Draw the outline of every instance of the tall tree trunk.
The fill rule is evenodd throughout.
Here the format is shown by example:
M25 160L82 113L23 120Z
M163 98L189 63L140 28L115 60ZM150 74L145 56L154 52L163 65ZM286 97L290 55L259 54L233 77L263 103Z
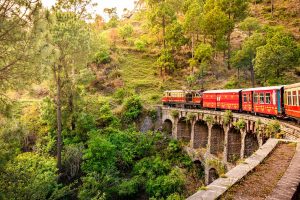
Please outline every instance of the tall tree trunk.
M56 103L57 121L57 166L59 170L59 173L63 172L62 171L61 153L62 151L62 120L61 101L61 79L60 75L61 71L61 65L57 65L59 66L54 70L55 76L57 91L57 95L56 93L57 98Z
M74 97L75 83L76 85L75 80L75 70L74 65L73 63L72 70L71 87L69 98L69 109L71 117L71 130L75 130L76 126L75 119L76 121L74 114Z
M274 16L274 0L271 0L271 9L272 19Z
M238 66L238 86L240 86L240 68Z
M192 32L192 60L194 57L194 35ZM192 68L191 71L193 75L194 73L194 67L192 64Z
M228 58L227 63L227 67L229 71L231 68L230 60L231 58L231 32L228 33L228 39L227 37L228 43L228 53L227 60Z
M251 78L252 86L254 89L255 85L255 80L254 67L252 63L250 64Z
M166 26L165 15L163 15L162 21L163 35L163 45L164 51L166 48L166 43L165 38L166 30Z
M166 24L165 19L165 15L163 15L162 22L163 36L163 51L167 50L166 49L166 44L165 37L166 29L165 31L166 26L165 28L166 25L165 22ZM163 74L162 75L163 69L163 68L161 65L161 77Z

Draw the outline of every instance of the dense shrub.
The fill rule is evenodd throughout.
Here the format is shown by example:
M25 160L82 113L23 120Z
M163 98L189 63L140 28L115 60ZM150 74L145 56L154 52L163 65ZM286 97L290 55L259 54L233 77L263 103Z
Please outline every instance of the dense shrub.
M111 60L109 52L106 50L102 50L97 53L95 55L93 59L93 61L97 64L106 64L110 62Z
M140 40L136 40L134 43L136 50L141 51L145 51L146 43L144 41Z
M131 37L134 30L133 31L133 26L129 24L125 24L124 26L120 27L118 31L120 36L121 36L123 40L127 39L127 38Z
M25 131L22 126L18 122L14 121L10 121L10 122L5 120L1 125L0 130L0 149L1 147L0 154L0 171L2 170L1 169L8 161L19 153L20 153L25 133Z
M138 118L142 112L143 107L141 101L140 97L135 95L131 97L127 98L124 104L123 119L125 122L130 123L138 119Z
M117 160L116 153L116 146L104 138L100 136L96 137L95 137L88 141L88 148L84 151L84 155L83 156L84 162L82 166L83 171L87 173L94 172L98 172L100 173L108 171L115 170L116 166L116 158Z
M106 103L102 105L100 109L100 115L98 119L97 120L97 125L101 127L106 127L112 125L116 128L118 127L119 122L118 118L116 118L112 112L110 105L107 103Z
M183 188L185 182L183 173L181 172L179 168L174 168L169 174L160 176L155 179L151 179L147 182L146 189L147 193L152 197L167 197L172 194L176 192L181 192Z
M53 192L60 188L57 182L57 178L56 171L57 171L55 159L51 157L47 157L43 156L33 153L22 153L12 160L6 165L5 172L1 174L0 179L0 190L4 195L4 199L33 199L46 199L50 197Z

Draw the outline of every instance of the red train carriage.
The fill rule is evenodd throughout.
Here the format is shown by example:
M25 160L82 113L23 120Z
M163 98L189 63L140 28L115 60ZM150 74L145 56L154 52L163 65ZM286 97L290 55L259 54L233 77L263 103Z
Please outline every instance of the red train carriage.
M284 103L285 112L287 116L292 117L299 120L300 118L300 83L296 83L296 84L289 85L284 87Z
M231 110L241 110L241 89L234 89L230 90L213 90L207 91L203 93L203 107L208 108L222 109Z
M242 90L242 107L243 111L248 111L263 114L271 115L275 116L279 116L283 114L283 98L282 100L283 92L283 86L274 86L272 87L266 87L254 88L246 89Z
M195 91L191 90L187 91L183 90L169 90L171 91L166 91L164 92L164 96L162 100L164 105L167 105L173 107L179 107L194 108L198 107L198 108L202 107L202 93L199 91Z

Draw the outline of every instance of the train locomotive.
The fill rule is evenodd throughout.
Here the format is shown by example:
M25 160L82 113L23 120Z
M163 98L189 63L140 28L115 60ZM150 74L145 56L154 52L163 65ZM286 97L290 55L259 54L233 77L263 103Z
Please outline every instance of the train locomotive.
M295 84L282 86L276 86L252 88L240 89L216 90L209 90L205 91L201 90L171 90L165 91L162 100L164 106L181 108L198 109L231 110L237 112L245 112L267 116L283 118L286 117L293 118L300 122L300 82Z

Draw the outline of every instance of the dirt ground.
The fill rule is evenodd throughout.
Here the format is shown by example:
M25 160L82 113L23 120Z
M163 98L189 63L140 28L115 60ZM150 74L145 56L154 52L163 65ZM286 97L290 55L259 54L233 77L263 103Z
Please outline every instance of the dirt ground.
M277 183L283 175L287 168L295 152L295 145L289 144L279 144L276 148L271 154L264 162L254 169L254 171L238 184L234 186L225 193L220 199L228 200L232 199L239 200L259 200L264 199L270 194Z

